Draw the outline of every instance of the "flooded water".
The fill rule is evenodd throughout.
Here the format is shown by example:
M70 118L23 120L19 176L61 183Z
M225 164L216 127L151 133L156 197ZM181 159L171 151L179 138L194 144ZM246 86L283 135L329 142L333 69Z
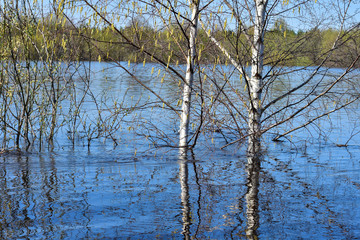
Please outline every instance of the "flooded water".
M75 146L65 140L66 132L58 134L64 135L53 150L21 152L10 152L0 155L0 239L207 239L356 239L360 237L360 139L358 135L353 136L347 147L338 147L336 143L344 143L351 135L353 119L349 119L342 126L334 127L328 140L308 138L309 131L301 131L294 134L292 142L275 143L264 139L261 158L248 165L245 146L233 146L220 151L217 145L225 143L215 137L215 144L200 144L193 153L189 152L186 157L179 156L178 150L169 148L155 148L142 137L127 129L129 125L124 125L119 146L115 146L110 142L95 141L89 149L80 139ZM124 82L119 85L115 81L107 80L113 87L109 94L124 91L128 82L122 78ZM160 122L161 116L150 116L171 133L172 121ZM131 87L127 94L132 95L142 93L141 88ZM106 85L99 81L96 88L108 89ZM163 91L175 94L164 87ZM345 118L343 113L336 118ZM145 111L141 116L147 116Z

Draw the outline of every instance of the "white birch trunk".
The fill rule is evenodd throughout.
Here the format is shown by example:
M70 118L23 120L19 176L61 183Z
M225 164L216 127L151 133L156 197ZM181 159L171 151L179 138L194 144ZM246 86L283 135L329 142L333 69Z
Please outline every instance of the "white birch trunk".
M249 83L250 95L249 118L248 127L249 125L249 143L251 146L254 141L258 141L260 139L261 121L261 115L262 111L261 102L261 94L263 82L263 63L264 43L265 21L265 14L266 10L267 0L256 0L256 10L254 32L254 41L253 45L252 54L251 77Z
M190 118L191 97L194 74L194 69L196 54L196 40L198 24L199 8L200 0L189 0L190 7L192 12L191 21L189 41L189 50L187 60L187 65L185 81L183 92L182 111L180 123L180 128L179 132L180 134L180 138L179 147L187 147L188 145L189 126Z

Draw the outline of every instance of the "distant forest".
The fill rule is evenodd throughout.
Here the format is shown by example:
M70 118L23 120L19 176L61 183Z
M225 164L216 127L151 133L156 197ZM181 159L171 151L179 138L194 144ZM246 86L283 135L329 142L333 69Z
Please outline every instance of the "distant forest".
M50 57L60 61L127 61L139 63L144 62L156 62L143 52L144 48L161 59L168 59L168 64L183 64L186 58L187 41L180 32L182 30L174 24L174 28L155 29L145 23L134 22L121 29L122 33L143 48L135 47L115 32L115 28L109 27L102 27L76 26L65 21L61 23L48 18L46 22L32 19L23 19L21 23L15 23L10 29L9 25L0 27L2 40L0 46L3 50L0 56L1 59L8 59L11 53L10 49L15 47L20 58L35 60L44 60ZM352 35L348 37L344 31L339 35L344 36L338 41L333 54L329 58L328 53L339 34L339 30L331 29L313 29L306 31L294 31L282 20L278 20L270 30L265 33L265 57L264 61L265 65L304 66L319 65L327 57L325 66L332 67L341 67L348 66L356 57L359 52L360 40L360 35ZM212 33L239 62L250 65L251 55L251 48L242 33L236 31L217 29ZM203 29L198 30L198 61L202 63L216 63L227 64L226 58L208 37Z

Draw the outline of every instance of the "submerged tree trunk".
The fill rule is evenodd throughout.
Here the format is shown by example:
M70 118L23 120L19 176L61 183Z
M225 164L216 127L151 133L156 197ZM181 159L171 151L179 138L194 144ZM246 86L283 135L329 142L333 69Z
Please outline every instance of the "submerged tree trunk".
M250 96L249 118L248 122L249 130L249 144L251 145L255 141L259 141L261 134L261 116L262 112L261 99L261 95L263 84L263 66L264 44L265 18L267 0L256 0L256 10L254 30L254 36L252 50L252 58L251 75L249 83Z
M199 8L200 0L190 0L190 7L192 11L190 31L189 42L189 47L187 61L187 65L185 81L183 91L182 112L180 122L180 128L179 132L180 134L180 138L179 147L187 147L188 145L189 126L190 118L191 97L194 74L194 70L196 55L196 40L198 24Z

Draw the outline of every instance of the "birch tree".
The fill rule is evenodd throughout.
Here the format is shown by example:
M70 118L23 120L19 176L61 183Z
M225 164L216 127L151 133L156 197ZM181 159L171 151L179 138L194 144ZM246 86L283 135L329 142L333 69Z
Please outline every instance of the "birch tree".
M227 101L228 107L242 109L248 112L248 117L242 119L247 123L247 132L238 139L227 144L223 147L240 142L247 138L250 144L259 140L264 133L271 132L276 140L302 128L317 124L319 119L344 108L357 101L355 74L354 70L359 58L359 52L355 50L347 53L353 59L346 63L345 67L341 73L329 73L333 70L326 68L331 65L330 59L336 58L336 52L348 44L350 39L359 35L358 24L353 18L358 15L348 12L354 2L347 1L326 10L331 12L339 18L335 23L328 15L322 19L317 19L319 10L328 8L324 4L307 1L300 2L278 1L225 1L223 7L227 9L228 22L232 20L235 30L220 39L214 32L214 20L206 19L202 22L202 27L206 32L209 38L233 66L233 67L244 80L244 91L240 92L236 90L233 94L239 99ZM309 61L291 69L285 66L291 63L295 56L307 56L307 41L313 37L316 30L321 27L321 23L337 25L337 35L333 40L331 46L324 47ZM297 18L299 23L305 22L305 17L312 20L306 23L315 30L308 30L303 34L299 34L295 37L286 27L278 24L278 19L283 16L285 20L289 16ZM278 26L282 31L283 37L277 41L272 38L271 26ZM230 30L225 20L219 21L225 32ZM225 11L218 13L218 19L227 15ZM230 89L235 89L229 80ZM241 124L236 118L233 123ZM221 94L229 94L221 90ZM246 59L250 54L251 60ZM278 84L284 85L279 89ZM341 90L342 94L335 94ZM323 104L327 108L320 108ZM332 102L334 107L329 107ZM286 129L284 133L278 133Z
M330 114L345 108L358 99L353 73L360 53L354 51L344 52L344 45L355 50L350 40L358 35L358 23L353 21L359 12L349 14L353 1L345 1L337 6L338 20L330 19L329 15L319 20L319 9L326 9L326 3L310 1L273 1L267 0L249 1L245 0L203 1L201 5L199 1L165 1L155 0L150 2L134 1L122 1L118 4L112 1L98 2L83 0L78 7L88 14L86 20L96 28L108 28L111 33L119 38L119 42L108 42L109 45L116 44L130 47L133 52L128 62L144 66L149 61L158 62L163 74L162 82L171 81L176 92L182 93L171 98L166 98L158 91L161 87L151 86L126 67L124 63L110 57L106 58L130 75L132 79L150 92L159 102L149 104L147 109L159 106L172 112L180 124L177 139L166 142L165 146L178 146L182 148L196 144L198 137L202 134L214 144L221 141L225 143L224 147L247 140L250 145L268 132L274 140L279 140L299 129L314 126ZM310 42L321 36L321 22L327 25L332 22L337 36L325 45L308 46ZM343 55L352 55L351 60L343 64L345 68L342 73L334 73L328 68L341 49ZM106 44L103 40L79 32L98 50L100 60L109 55L99 48L99 44ZM305 27L302 33L289 30L293 26L285 26L287 19L295 19ZM151 127L161 134L157 139L163 141L165 131L152 124ZM153 31L146 31L146 23ZM333 9L329 9L333 14L337 12ZM335 94L341 90L343 94Z
M261 104L262 98L261 94L263 86L263 64L264 44L265 22L265 17L268 0L255 0L255 14L254 37L252 49L251 70L251 75L249 83L250 94L249 121L249 145L253 144L255 141L259 141L260 137L261 125L261 119L262 109Z
M179 117L180 126L178 131L179 135L178 141L169 143L169 145L183 148L189 146L190 111L193 91L194 74L198 70L197 61L197 51L196 46L198 27L198 21L200 10L200 0L182 1L167 1L157 0L149 2L133 1L123 1L119 4L112 2L100 2L96 3L87 0L79 1L79 5L70 8L70 13L83 10L89 18L89 24L99 28L105 26L115 35L121 40L116 43L109 42L108 44L117 44L131 47L133 52L132 57L128 61L128 65L132 64L138 64L141 58L144 67L148 61L158 62L161 67L158 71L158 75L162 76L161 85L167 79L182 87L182 94L175 105L173 99L166 99L160 94L158 90L162 86L154 87L147 84L133 72L132 72L121 62L111 57L108 53L104 52L98 47L100 43L104 45L104 41L85 34L85 33L78 32L88 39L97 51L101 60L105 54L108 60L113 61L115 65L128 73L134 80L148 91L157 99L159 100L163 108L170 109L173 113ZM146 27L144 23L149 24L153 30L152 32L146 32ZM154 105L148 104L149 108L158 108L158 104ZM75 20L70 20L75 28L78 24ZM179 62L185 64L185 72ZM175 56L173 48L179 49ZM71 14L68 14L68 19L72 19ZM209 5L213 1L209 1L205 4ZM164 132L160 128L156 132ZM124 23L129 24L124 29ZM153 68L150 75L153 75L154 70ZM157 128L154 124L151 128ZM162 135L162 140L166 139ZM80 2L84 3L82 6Z
M196 54L196 40L198 24L199 8L200 0L191 0L189 1L192 14L191 19L190 31L189 42L189 48L188 52L186 73L184 85L183 89L183 93L182 110L180 122L180 128L179 132L180 134L180 138L179 147L187 147L188 145L189 126L190 120L190 113L191 101L192 87L194 79L195 64Z

